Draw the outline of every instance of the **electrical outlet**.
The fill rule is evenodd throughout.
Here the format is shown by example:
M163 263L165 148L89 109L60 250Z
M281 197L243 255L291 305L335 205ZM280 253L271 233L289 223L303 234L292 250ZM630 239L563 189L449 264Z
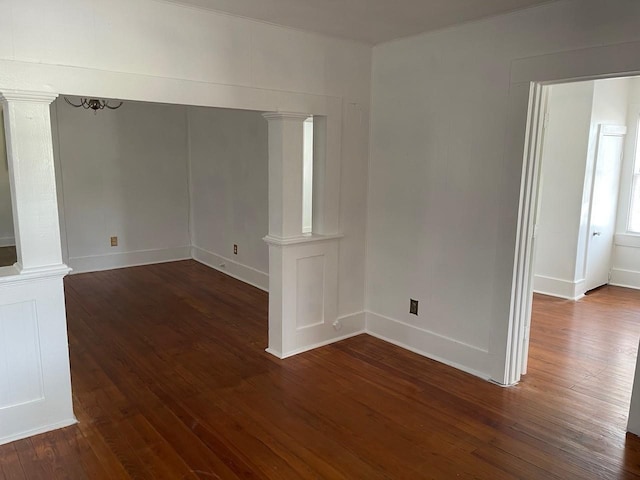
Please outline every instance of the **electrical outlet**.
M117 236L114 236L110 237L110 243L111 247L115 247L118 246L118 238Z
M234 244L233 247L233 251L234 255L237 255L238 253L238 248L237 244Z
M409 313L411 314L418 315L418 300L410 299L410 309Z

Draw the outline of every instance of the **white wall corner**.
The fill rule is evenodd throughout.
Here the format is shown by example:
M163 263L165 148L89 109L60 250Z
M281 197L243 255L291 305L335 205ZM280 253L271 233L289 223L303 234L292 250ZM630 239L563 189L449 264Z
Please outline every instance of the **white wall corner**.
M540 294L566 299L571 300L578 300L583 297L585 293L586 283L585 278L577 281L569 281L541 275L534 275L534 292Z
M69 258L69 267L73 269L73 274L92 272L146 265L191 259L191 246L183 246L170 248L117 253L113 254Z

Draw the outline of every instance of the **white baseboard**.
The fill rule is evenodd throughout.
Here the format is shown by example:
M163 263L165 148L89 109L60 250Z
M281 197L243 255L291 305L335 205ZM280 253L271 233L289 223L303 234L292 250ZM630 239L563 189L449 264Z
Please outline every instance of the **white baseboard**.
M6 444L26 438L51 431L67 427L75 424L79 422L74 418L63 421L33 429L0 438L0 445Z
M113 254L82 257L69 258L68 262L68 266L73 269L73 274L115 269L120 268L153 264L190 259L191 257L191 248L187 246L171 248L117 253Z
M490 380L490 357L488 351L455 340L415 326L387 317L370 312L366 312L366 333L375 337L431 359L450 366L486 380Z
M0 237L0 247L5 247L14 246L16 245L15 238L16 237Z
M586 290L586 282L584 279L573 282L561 279L539 275L534 275L534 292L537 293L575 301L583 297Z
M318 348L331 344L359 335L366 333L365 329L366 321L365 312L359 312L342 316L335 320L341 325L340 330L336 331L332 330L332 335L336 335L304 346L283 353L268 349L266 351L282 359L290 357Z
M268 292L269 286L269 277L268 273L260 271L217 254L208 251L194 245L191 249L191 258L203 264L262 290Z
M611 274L610 285L618 286L635 289L640 289L640 272L622 269L612 269Z

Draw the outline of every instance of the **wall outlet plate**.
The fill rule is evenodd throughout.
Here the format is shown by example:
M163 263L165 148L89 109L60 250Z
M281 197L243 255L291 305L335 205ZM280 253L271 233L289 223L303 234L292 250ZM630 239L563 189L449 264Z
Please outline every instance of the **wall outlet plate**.
M237 244L234 244L233 247L233 251L234 255L237 255L238 253L238 248Z
M115 247L118 246L118 238L117 236L114 236L110 237L110 243L111 247Z
M410 299L410 309L409 313L411 314L418 315L418 300Z

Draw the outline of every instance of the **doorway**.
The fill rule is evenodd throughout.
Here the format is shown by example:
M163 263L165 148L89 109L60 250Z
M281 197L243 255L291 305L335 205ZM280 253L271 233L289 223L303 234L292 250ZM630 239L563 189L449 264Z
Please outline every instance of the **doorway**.
M639 290L634 268L640 264L640 252L635 243L638 233L633 230L634 213L640 203L635 200L637 133L640 122L640 81L632 76L612 79L539 86L538 120L541 128L537 135L538 149L534 154L539 170L533 185L534 200L532 204L531 285L526 302L526 323L524 332L520 374L527 373L531 320L541 313L535 310L545 303L544 297L534 297L533 292L576 301L592 290L609 284ZM614 296L603 294L596 304ZM635 364L635 347L630 364ZM628 294L633 296L640 293L630 290ZM628 384L627 394L632 390Z
M534 292L574 300L581 298L586 292L610 282L616 233L626 233L628 221L627 203L619 201L621 184L631 182L633 165L622 163L628 121L632 122L634 117L626 118L638 90L638 79L620 78L560 84L547 87L541 157L541 168L538 203L535 216L534 259Z

